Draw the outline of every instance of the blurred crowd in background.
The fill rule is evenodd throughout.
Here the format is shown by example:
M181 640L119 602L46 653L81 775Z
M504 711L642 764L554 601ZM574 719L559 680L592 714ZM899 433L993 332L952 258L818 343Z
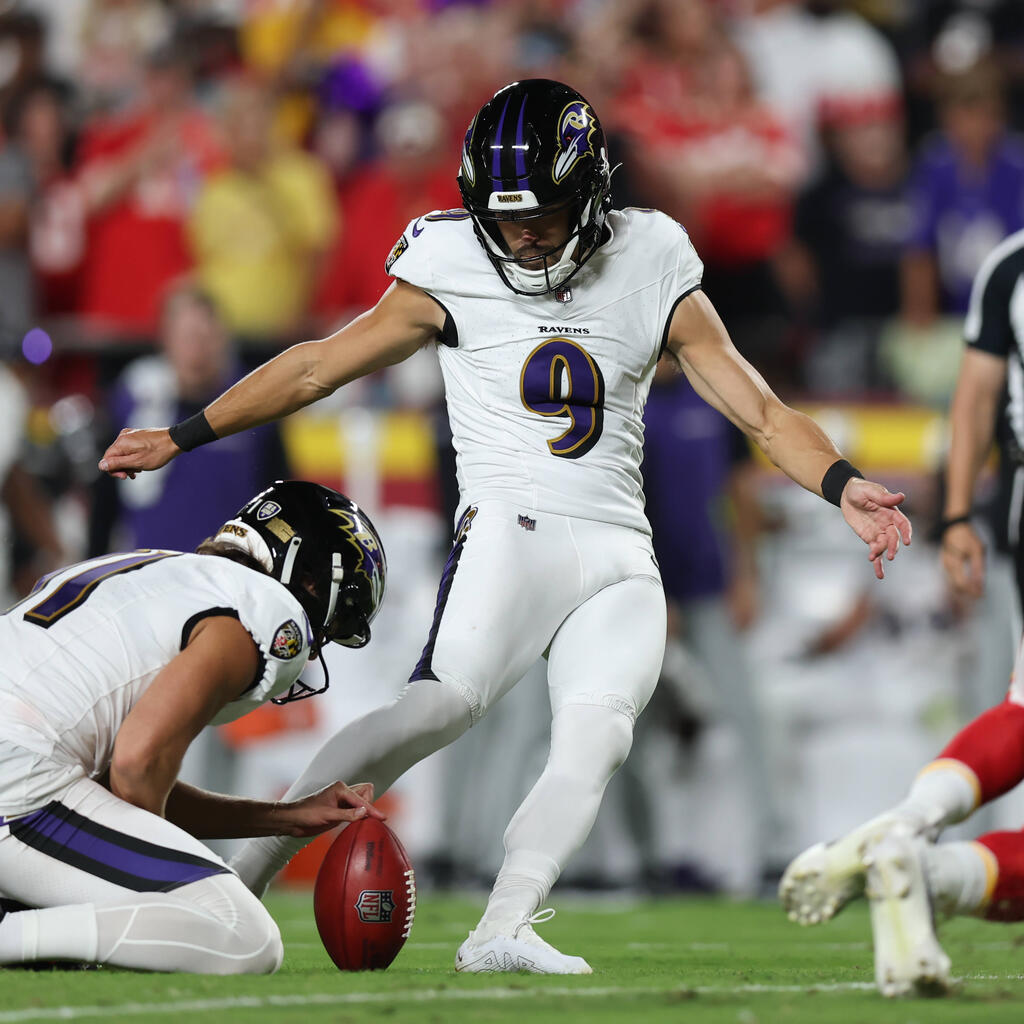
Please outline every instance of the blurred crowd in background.
M937 511L945 418L961 352L961 326L972 278L987 251L1024 222L1024 20L1013 0L0 0L0 495L12 521L0 571L13 596L55 564L125 546L193 547L269 479L292 474L340 486L385 521L396 619L387 667L341 669L351 677L385 674L369 705L398 689L426 633L438 554L447 542L453 499L452 458L436 366L429 355L360 383L304 416L214 445L129 484L98 477L95 458L120 426L169 424L197 410L250 367L295 341L323 335L373 304L387 285L383 259L413 217L461 204L455 178L465 127L480 104L516 77L562 79L589 98L609 134L616 206L659 207L685 225L706 265L704 284L739 348L786 398L817 410L852 460L908 493L922 553L881 592L820 499L814 507L777 480L675 374L662 368L649 410L648 496L674 616L664 695L647 717L663 731L648 744L662 785L644 812L640 771L615 821L631 823L584 863L588 876L750 889L818 828L835 802L843 768L815 763L815 743L864 763L851 715L870 732L882 782L835 826L862 818L946 727L999 697L1013 644L1013 592L994 564L989 601L980 611L950 601L926 544ZM420 847L441 878L483 873L521 785L504 770L491 781L487 813L450 799L442 828L423 824ZM463 792L466 760L483 756L496 735L515 737L524 774L543 745L543 723L511 704L457 750L436 793ZM696 799L726 807L723 778L742 795L698 837L684 827L657 829L681 787L711 778L719 788ZM238 751L279 727L228 737ZM895 708L889 761L877 748ZM736 821L747 853L726 849ZM802 794L798 817L778 794ZM264 787L288 783L289 761ZM316 728L305 706L294 729Z

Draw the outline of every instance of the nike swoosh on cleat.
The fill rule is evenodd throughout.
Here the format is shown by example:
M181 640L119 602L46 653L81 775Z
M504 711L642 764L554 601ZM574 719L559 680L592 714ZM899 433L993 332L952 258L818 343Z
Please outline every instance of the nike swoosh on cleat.
M418 218L412 229L412 237L418 237L422 233L425 228L420 226L422 218Z

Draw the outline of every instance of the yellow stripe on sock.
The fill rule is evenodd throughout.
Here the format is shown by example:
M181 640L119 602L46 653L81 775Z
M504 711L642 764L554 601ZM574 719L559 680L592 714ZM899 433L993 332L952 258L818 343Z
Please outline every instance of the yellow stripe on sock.
M971 768L962 762L951 758L940 758L928 764L918 773L918 777L937 771L949 770L955 772L968 781L974 792L974 805L972 809L976 809L982 803L982 792L980 782L978 778Z
M997 859L990 849L978 842L974 841L969 844L984 862L986 873L986 883L985 892L978 912L984 912L988 907L997 884L999 876L999 868Z

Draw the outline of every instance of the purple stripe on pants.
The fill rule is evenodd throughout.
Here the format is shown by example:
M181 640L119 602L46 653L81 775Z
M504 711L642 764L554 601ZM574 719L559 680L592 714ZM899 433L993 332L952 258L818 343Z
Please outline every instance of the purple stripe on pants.
M84 817L57 801L41 809L10 822L11 835L23 843L55 859L137 891L169 891L191 882L228 871L223 865L192 853L158 845L118 831Z

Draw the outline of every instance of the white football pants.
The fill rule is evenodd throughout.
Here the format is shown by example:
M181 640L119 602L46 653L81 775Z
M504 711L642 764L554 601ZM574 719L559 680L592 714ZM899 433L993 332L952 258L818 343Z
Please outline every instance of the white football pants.
M483 502L463 513L452 552L442 575L433 625L409 686L397 700L356 720L328 740L287 794L288 800L305 796L336 780L373 782L378 796L414 763L460 736L546 652L553 723L551 752L546 769L508 828L502 877L529 878L543 900L566 859L588 835L607 782L629 750L633 721L648 701L659 676L664 650L666 623L664 596L649 537L635 530L524 509L501 502ZM231 863L257 895L307 840L276 837L249 841Z
M0 824L0 895L37 909L10 913L0 921L0 964L40 960L79 960L142 970L222 974L274 972L284 956L278 928L264 907L222 860L196 839L168 821L121 800L89 778L80 778L42 808ZM0 761L22 760L25 752L0 739Z

